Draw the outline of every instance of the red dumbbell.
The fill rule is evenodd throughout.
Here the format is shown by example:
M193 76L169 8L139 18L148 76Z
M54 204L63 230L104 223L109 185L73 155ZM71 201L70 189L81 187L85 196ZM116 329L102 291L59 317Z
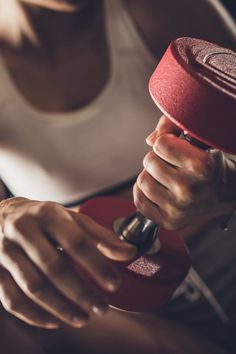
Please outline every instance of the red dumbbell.
M232 51L201 40L189 38L179 38L171 43L150 79L149 88L153 100L163 113L192 138L208 146L215 147L223 151L236 154L235 122L236 108L236 74L235 70L236 54ZM125 264L116 262L123 280L121 288L115 294L107 294L110 304L121 309L133 311L147 311L156 309L168 301L189 270L190 261L184 242L176 232L171 232L160 229L149 220L136 213L133 218L129 216L136 211L132 202L122 198L98 197L85 202L79 211L88 215L104 226L116 231L119 237L138 246L139 250L139 257L131 262Z

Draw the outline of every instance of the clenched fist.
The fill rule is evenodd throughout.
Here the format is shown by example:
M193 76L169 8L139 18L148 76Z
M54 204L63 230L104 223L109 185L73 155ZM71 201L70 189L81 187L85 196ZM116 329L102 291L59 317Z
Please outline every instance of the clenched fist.
M221 151L215 149L209 151L205 151L192 145L185 140L178 137L180 132L176 126L167 118L164 115L160 120L155 131L147 138L147 143L154 149L146 155L143 162L145 168L140 174L134 187L134 201L137 208L142 214L152 220L156 223L167 229L179 229L185 226L196 223L201 220L208 220L223 216L231 213L236 203L236 167L234 162L226 158Z

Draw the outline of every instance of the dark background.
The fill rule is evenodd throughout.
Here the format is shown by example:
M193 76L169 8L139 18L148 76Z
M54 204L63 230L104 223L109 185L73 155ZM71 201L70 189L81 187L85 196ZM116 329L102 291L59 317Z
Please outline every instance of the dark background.
M231 13L234 17L235 19L236 17L236 0L221 0L221 1Z

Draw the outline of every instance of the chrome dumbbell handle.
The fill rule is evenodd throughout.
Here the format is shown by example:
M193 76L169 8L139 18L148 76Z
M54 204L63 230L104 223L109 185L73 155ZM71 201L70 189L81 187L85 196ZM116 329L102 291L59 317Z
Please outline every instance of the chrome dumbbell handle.
M129 217L127 219L123 219L115 230L121 240L132 244L136 246L139 252L145 253L152 248L152 246L157 238L157 234L160 227L137 211Z
M136 246L139 252L144 253L151 253L158 250L160 247L160 243L157 242L158 232L160 226L154 223L149 219L145 217L138 211L126 219L123 219L121 222L115 223L116 227L114 227L114 230L118 235L120 239ZM208 150L209 146L201 142L196 139L191 137L187 132L183 131L179 137L186 140L192 145L196 146L204 150Z

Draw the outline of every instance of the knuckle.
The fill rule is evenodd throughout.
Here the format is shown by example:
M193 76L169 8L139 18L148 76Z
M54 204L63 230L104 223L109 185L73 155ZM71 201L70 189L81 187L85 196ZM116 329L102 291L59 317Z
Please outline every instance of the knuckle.
M42 202L37 205L37 211L38 215L42 217L46 217L51 216L53 210L55 210L56 204L55 204L51 202Z
M4 234L7 238L12 239L16 239L18 234L22 232L26 228L28 223L30 220L30 216L26 214L22 215L21 215L14 218L9 218L5 221L4 226Z
M157 137L159 138L156 139L156 143L155 145L157 146L162 145L166 145L167 143L166 134L163 134Z
M154 151L158 154L160 151L165 153L166 154L172 154L176 147L172 143L171 145L170 140L167 134L162 134L157 138L155 143L154 146Z
M188 189L186 185L180 182L175 181L172 186L173 191L173 195L175 204L178 204L184 206L182 207L186 207L188 203L188 199L187 197L188 193Z
M58 216L61 218L65 219L65 215L68 217L69 214L66 211L66 215L65 212L64 207L54 202L40 202L40 203L37 207L36 213L38 218L42 221L41 222L49 223L55 220L55 218L58 218Z
M213 159L211 158L211 154L208 153L203 156L202 155L201 159L195 160L191 160L190 164L190 168L192 172L196 175L197 178L205 180L208 180L211 176L213 169Z
M181 210L185 210L195 201L198 196L198 194L200 191L200 187L199 183L195 182L187 183L179 182L175 182L173 185L174 196L174 200L173 204L179 206L177 207Z
M153 151L149 151L151 152L148 152L144 158L143 162L144 166L145 167L146 167L153 164L155 161L155 153Z

